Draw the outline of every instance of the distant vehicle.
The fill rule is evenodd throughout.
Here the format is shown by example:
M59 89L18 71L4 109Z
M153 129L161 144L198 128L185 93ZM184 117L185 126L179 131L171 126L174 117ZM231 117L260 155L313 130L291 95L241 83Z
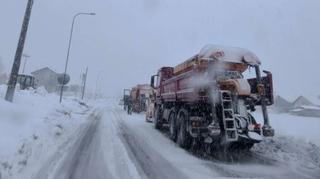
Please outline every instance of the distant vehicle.
M155 90L152 90L152 91L149 98L147 100L146 118L147 123L148 122L152 122L153 121L154 113L155 96Z
M36 81L34 76L30 75L23 74L19 74L17 78L17 82L20 86L20 89L23 90L27 89L28 88L34 88L35 90L36 86Z
M263 138L262 136L274 136L274 129L270 127L266 105L273 105L273 97L272 74L265 71L267 76L261 78L260 71L260 61L252 52L239 48L232 48L213 45L207 45L197 54L191 58L175 67L161 67L157 74L152 76L151 81L151 86L156 90L156 94L154 106L154 125L156 129L160 129L165 124L169 125L170 138L178 143L182 147L188 149L195 143L201 145L205 144L210 150L214 148L221 147L228 150L237 149L250 149L255 143L259 143ZM264 124L263 128L255 119L248 110L254 111L256 105L262 105ZM255 68L256 78L250 79L244 79L243 74L250 67Z
M120 99L119 104L120 105L124 105L124 103L123 99Z
M139 113L145 111L147 111L147 104L148 100L150 97L153 91L153 90L150 85L146 84L140 84L132 88L130 92L130 96L132 100L132 108L133 112Z
M122 99L124 107L124 109L126 112L128 107L129 103L128 105L129 101L130 93L130 89L124 89L123 94L123 99Z

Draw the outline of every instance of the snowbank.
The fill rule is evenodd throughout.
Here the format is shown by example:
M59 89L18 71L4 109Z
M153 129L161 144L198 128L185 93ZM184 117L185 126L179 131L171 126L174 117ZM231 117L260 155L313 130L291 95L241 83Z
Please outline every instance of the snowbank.
M275 130L275 136L272 138L267 138L263 141L257 145L253 147L252 151L260 155L278 162L278 163L286 166L299 173L307 173L306 178L312 177L316 177L320 175L320 138L319 140L320 132L320 118L296 116L284 113L279 114L271 112L270 110L269 115L271 125ZM257 120L261 123L263 122L262 114L259 112L255 112L254 115Z
M311 176L319 176L320 168L320 147L310 142L307 142L303 140L297 140L296 138L289 136L275 136L277 137L267 139L259 144L254 146L252 150L258 154L274 160L279 162L279 164L285 164L289 168L291 168L300 173L307 173Z
M0 88L0 169L0 176L4 178L19 178L18 175L25 176L22 178L30 178L35 170L41 166L41 162L46 160L50 155L56 151L58 146L65 141L76 130L77 126L85 121L83 116L89 108L81 104L77 100L70 98L65 99L62 105L58 101L58 96L54 94L49 94L42 88L35 90L17 90L14 98L14 102L10 103L4 100L4 96L6 91L6 86L2 85Z

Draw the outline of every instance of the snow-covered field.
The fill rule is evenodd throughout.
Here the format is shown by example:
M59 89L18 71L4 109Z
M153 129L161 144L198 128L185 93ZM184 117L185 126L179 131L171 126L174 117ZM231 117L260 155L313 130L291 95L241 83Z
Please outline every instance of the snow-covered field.
M199 155L191 151L186 151L180 148L167 137L166 133L155 130L152 124L145 122L144 114L127 115L117 103L119 102L111 99L102 99L90 102L90 107L81 104L78 100L71 98L66 98L62 104L58 103L58 95L48 94L43 90L17 91L14 104L3 101L5 89L2 85L0 91L0 112L1 116L0 125L0 166L1 178L33 178L37 179L50 178L54 179L58 178L162 178L217 178L221 177L242 178L320 178L320 143L318 137L320 133L320 119L292 116L288 114L282 114L270 113L271 124L276 129L276 136L268 139L254 146L249 154L246 154L244 158L232 162L205 156ZM254 115L261 122L262 116L258 111Z
M269 111L269 116L271 125L276 131L276 136L280 135L291 136L295 138L303 140L306 142L310 142L315 143L319 146L320 146L320 118L310 117L304 117L292 115L284 113L276 113L272 111ZM253 114L254 116L257 120L258 121L263 124L263 120L261 112L257 112Z

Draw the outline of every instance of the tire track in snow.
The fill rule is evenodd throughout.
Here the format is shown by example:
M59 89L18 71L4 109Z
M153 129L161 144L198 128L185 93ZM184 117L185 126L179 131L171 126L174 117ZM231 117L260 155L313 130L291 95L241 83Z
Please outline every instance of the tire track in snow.
M119 136L122 141L127 149L129 155L132 159L136 166L140 174L144 178L149 178L160 179L171 178L180 179L178 178L184 179L189 178L180 171L168 161L164 158L156 151L151 148L147 143L135 136L134 131L128 127L122 122L123 118L114 111L114 115L115 115L118 121L119 125L118 127L119 131Z
M98 127L101 117L101 113L94 112L90 117L90 121L87 127L79 137L70 151L68 152L66 157L55 174L53 178L58 179L71 179L75 178L79 179L84 178L84 179L89 178L112 178L112 176L108 170L104 161L103 157L101 157L102 153L99 140L100 140L98 133Z

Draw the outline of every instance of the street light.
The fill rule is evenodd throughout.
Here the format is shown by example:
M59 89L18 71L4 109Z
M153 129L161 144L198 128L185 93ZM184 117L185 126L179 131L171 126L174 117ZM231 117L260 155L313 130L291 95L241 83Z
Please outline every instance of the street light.
M67 70L69 58L70 49L72 40L73 31L74 25L76 18L77 17L81 15L96 15L96 13L87 13L81 12L76 14L75 14L73 18L71 29L70 35L69 38L69 43L68 48L66 61L65 65L65 69L63 77L63 83L61 84L60 99L60 103L62 102L63 90L63 88L65 84L64 85L65 81L65 78Z

